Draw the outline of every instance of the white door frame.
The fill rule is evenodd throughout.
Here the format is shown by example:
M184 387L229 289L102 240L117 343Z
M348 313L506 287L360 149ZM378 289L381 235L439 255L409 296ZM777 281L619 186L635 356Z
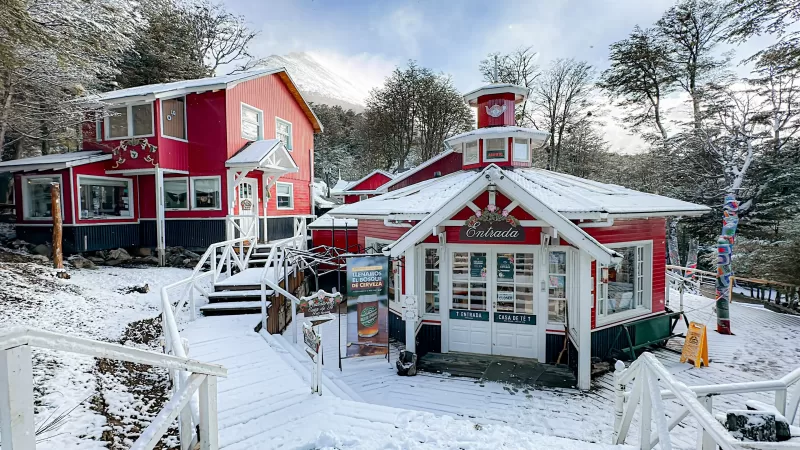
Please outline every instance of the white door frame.
M257 241L259 232L258 227L258 213L259 209L258 186L258 182L256 178L248 177L243 177L242 181L236 186L235 191L236 199L240 220L240 228L241 226L244 230L248 224L244 221L248 220L243 213L241 203L242 199L240 194L242 185L246 184L250 186L250 190L251 200L253 203L250 209L252 213L252 219L255 223L255 236Z

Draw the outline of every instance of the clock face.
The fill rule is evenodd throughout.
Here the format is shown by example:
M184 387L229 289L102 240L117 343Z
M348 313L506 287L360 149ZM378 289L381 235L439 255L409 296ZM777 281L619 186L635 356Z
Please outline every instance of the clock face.
M486 113L492 117L496 118L500 116L506 111L507 107L506 105L494 105L490 107L486 105Z

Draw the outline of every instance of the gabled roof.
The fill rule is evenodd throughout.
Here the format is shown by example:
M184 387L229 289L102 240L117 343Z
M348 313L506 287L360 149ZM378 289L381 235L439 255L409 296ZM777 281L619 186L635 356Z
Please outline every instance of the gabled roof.
M226 167L235 168L270 170L287 173L299 171L298 167L280 139L268 139L251 142L249 143L233 156L226 161Z
M336 195L340 195L351 186L352 186L354 182L344 180L340 178L330 190L330 195L332 196Z
M158 83L116 90L88 96L81 100L88 103L94 102L111 103L151 100L164 97L168 97L217 90L234 88L239 83L262 77L275 74L279 76L295 99L300 105L312 125L315 132L321 132L323 127L318 118L311 109L309 104L299 91L296 84L283 66L279 68L262 68L234 74L165 83Z
M452 149L447 149L447 150L415 167L402 173L397 175L394 179L381 186L378 190L381 191L388 191L389 188L415 174L436 162L456 152Z
M101 151L83 151L77 152L58 154L54 154L8 161L0 162L0 172L6 171L13 172L39 171L52 170L58 170L112 159L112 155Z
M390 179L387 183L392 181L394 179L395 175L379 169L376 169L367 175L349 184L347 188L343 192L343 194L351 193L355 194L365 192L375 192L377 190L366 190L352 191L350 190L369 179L375 175L378 174L384 175Z

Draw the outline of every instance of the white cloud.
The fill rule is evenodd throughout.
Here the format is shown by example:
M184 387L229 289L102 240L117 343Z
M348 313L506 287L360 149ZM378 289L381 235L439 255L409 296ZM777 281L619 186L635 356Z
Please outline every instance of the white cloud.
M394 69L397 65L396 61L389 59L382 55L366 53L347 55L333 51L323 51L313 50L306 53L330 70L348 80L358 89L363 102L371 89L381 86L386 78Z
M373 29L387 44L398 47L409 58L417 58L420 54L420 40L424 40L431 29L431 24L426 24L426 17L421 10L407 5L396 9L384 16L378 18L373 25Z

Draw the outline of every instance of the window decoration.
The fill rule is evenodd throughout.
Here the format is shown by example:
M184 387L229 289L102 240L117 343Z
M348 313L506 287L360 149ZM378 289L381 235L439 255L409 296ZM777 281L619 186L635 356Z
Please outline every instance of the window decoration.
M131 193L132 189L132 181L128 179L121 179L86 177L79 177L79 192L80 218L84 220L129 218L133 217Z
M510 214L508 210L500 210L497 206L490 204L483 211L478 211L466 221L460 230L460 239L463 241L477 241L477 242L489 240L496 241L523 242L525 239L525 229L520 226L519 220Z
M289 183L280 183L279 181L276 185L277 209L293 209L293 184Z
M141 158L146 162L150 163L154 168L157 164L156 158L157 146L152 144L145 138L135 138L132 139L120 141L119 145L112 150L113 160L114 164L111 169L115 169L123 165L129 158L133 160Z
M186 140L185 101L185 96L166 100L162 100L162 136L171 137Z
M52 207L51 184L55 182L60 182L60 177L30 177L28 178L23 178L24 182L23 194L24 196L23 202L25 219L34 220L46 220L52 218Z
M503 104L501 105L495 104L490 107L485 105L486 113L491 117L495 118L499 117L503 115L507 109L507 105Z
M288 151L292 151L292 125L290 122L277 118L276 119L276 138L281 140L285 147Z
M192 209L221 209L220 182L220 177L191 177L192 199Z
M548 321L556 323L564 323L566 315L567 295L567 256L565 251L549 251L548 278Z

